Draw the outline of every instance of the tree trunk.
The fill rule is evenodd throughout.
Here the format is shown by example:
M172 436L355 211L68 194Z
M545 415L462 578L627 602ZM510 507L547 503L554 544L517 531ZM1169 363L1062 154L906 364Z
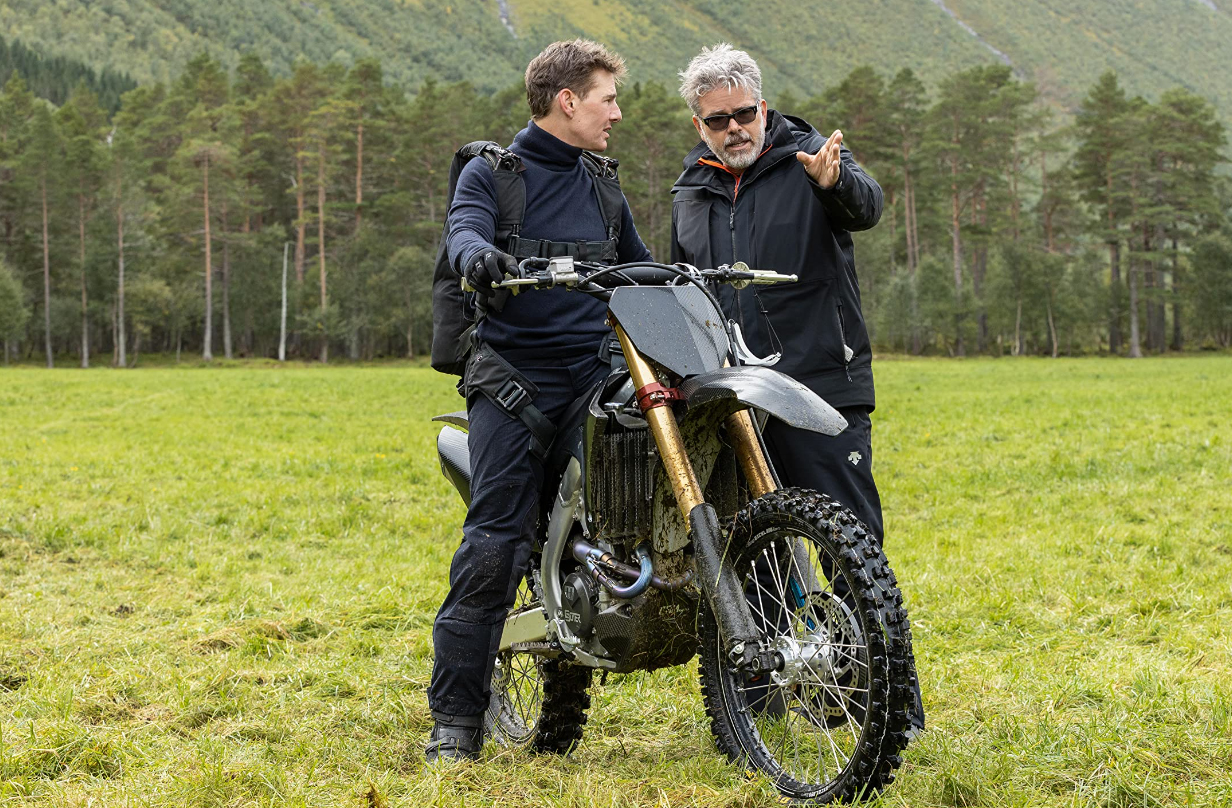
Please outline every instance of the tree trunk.
M1109 310L1110 314L1109 329L1109 352L1114 355L1119 354L1122 340L1119 317L1121 311L1120 307L1121 279L1119 242L1110 242L1108 246L1110 255L1110 267Z
M325 208L326 195L325 186L325 167L324 144L321 144L318 154L317 196L318 220L320 301L321 321L323 328L326 324L327 301L326 267ZM322 336L320 352L320 360L323 364L328 362L328 356L329 336L327 328Z
M118 275L117 300L117 323L118 365L122 368L127 366L126 353L125 296L125 260L124 237L124 219L123 204L121 200L117 205L116 215L117 219ZM122 200L122 189L119 197Z
M1023 354L1023 344L1021 328L1022 310L1022 300L1020 296L1017 301L1015 327L1015 336L1014 345L1012 353L1015 357Z
M987 267L988 248L985 241L973 251L972 274L974 304L978 307L977 322L977 351L982 354L986 350L988 338L988 321L987 310L982 297L983 283ZM974 205L973 218L987 233L987 200L981 188L978 204Z
M413 336L414 319L411 295L409 287L406 292L407 312L407 323L406 327L407 347L407 359L414 359Z
M1121 281L1120 277L1119 242L1115 236L1116 224L1113 203L1113 179L1110 167L1106 177L1106 198L1108 229L1107 235L1110 257L1110 291L1109 352L1114 355L1119 353L1121 346L1121 337L1119 317L1120 312L1119 299Z
M911 215L910 231L912 235L912 271L917 271L921 261L921 251L918 221L918 209L916 203L916 191L915 186L913 183L910 188L908 205Z
M233 348L229 297L230 285L230 268L227 205L224 198L220 212L221 216L223 260L222 275L222 294L224 355L227 360L233 359Z
M1158 339L1162 336L1158 331L1156 311L1157 305L1157 276L1154 259L1145 259L1143 286L1145 301L1146 331L1146 347L1148 352L1156 352L1162 349Z
M897 218L897 201L895 192L891 188L888 204L890 212L889 253L889 266L892 278L896 273L896 240Z
M296 203L297 209L296 232L296 243L294 264L297 286L297 290L301 287L304 281L305 267L305 239L306 235L305 202L303 171L303 158L297 152L296 161Z
M1173 317L1173 335L1171 349L1175 351L1183 351L1182 308L1181 298L1182 284L1180 279L1181 271L1179 259L1178 241L1174 234L1172 241L1172 255L1173 261L1172 271L1171 290Z
M1130 334L1129 357L1134 358L1141 358L1140 335L1138 304L1138 263L1131 255L1128 268L1129 302Z
M1019 223L1020 207L1018 188L1018 176L1020 168L1020 153L1019 134L1016 130L1013 134L1013 143L1010 182L1010 203L1013 241L1017 242L1020 237L1020 227Z
M1047 319L1050 335L1051 344L1052 348L1051 353L1052 358L1057 358L1059 353L1057 333L1053 313L1052 296L1050 293L1047 304Z
M205 280L204 323L203 344L203 360L212 361L212 279L211 224L209 190L209 155L206 151L203 162L203 197ZM179 352L177 347L177 358Z
M1041 198L1043 202L1043 208L1046 252L1051 253L1055 251L1053 216L1054 212L1053 206L1048 201L1048 182L1047 153L1041 150Z
M918 266L918 238L916 230L914 198L913 187L909 165L910 153L905 137L902 145L903 167L904 223L906 237L907 261L908 272L913 276Z
M364 126L362 116L357 126L356 137L356 150L355 207L355 223L354 228L355 234L359 232L362 222L363 186L363 170Z
M954 317L955 333L955 355L960 356L964 355L962 332L961 304L962 300L962 253L960 223L960 200L957 182L958 173L957 160L956 156L951 159L951 193L952 209L951 213L953 264L953 274L955 286L955 313Z
M49 167L44 166L44 173L40 181L42 213L42 235L44 282L45 346L47 368L54 368L54 363L51 337L50 294L50 265L49 242L49 224L46 173Z
M79 254L81 297L81 367L85 369L89 368L89 336L87 282L86 273L85 238L85 198L78 194Z
M284 242L281 283L280 333L278 353L278 361L285 361L286 355L287 329L287 256L289 243Z

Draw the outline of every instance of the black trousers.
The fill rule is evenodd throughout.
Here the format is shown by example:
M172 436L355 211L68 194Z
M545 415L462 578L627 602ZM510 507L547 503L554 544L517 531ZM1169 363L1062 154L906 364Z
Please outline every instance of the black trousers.
M846 408L839 411L849 423L848 429L839 435L832 437L790 427L772 418L767 424L763 434L773 464L783 486L809 488L828 495L851 510L884 547L882 506L872 472L871 421L868 408ZM924 728L924 714L913 650L909 649L912 682L915 692L915 705L910 717L914 726L920 729ZM842 581L834 581L836 594L844 596Z
M492 671L505 619L528 566L544 477L543 463L530 453L531 434L523 422L506 414L480 393L468 398L469 433L468 440L472 472L472 499L463 527L463 541L452 559L449 591L437 615L433 631L435 662L428 694L429 707L435 712L458 716L474 716L488 709ZM540 390L533 403L549 420L556 422L572 402L589 391L607 376L610 365L593 354L565 359L536 359L505 353L504 357Z
M850 424L842 434L832 437L791 427L773 418L769 420L763 434L774 467L784 487L804 487L826 494L849 508L880 542L884 539L881 502L872 473L871 421L868 408L847 408L839 411Z

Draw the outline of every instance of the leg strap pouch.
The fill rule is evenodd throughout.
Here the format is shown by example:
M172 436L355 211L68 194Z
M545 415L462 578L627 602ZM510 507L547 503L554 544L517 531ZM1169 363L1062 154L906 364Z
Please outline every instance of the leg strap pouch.
M531 403L539 389L487 344L479 342L467 365L465 379L465 393L467 397L474 393L482 393L496 406L511 417L522 420L532 435L531 448L532 454L541 460L545 458L557 429L543 413Z

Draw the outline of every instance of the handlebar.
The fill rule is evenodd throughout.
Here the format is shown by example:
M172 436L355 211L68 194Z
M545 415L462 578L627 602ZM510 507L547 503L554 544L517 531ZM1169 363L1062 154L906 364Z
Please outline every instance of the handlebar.
M519 263L520 276L505 279L495 286L518 292L526 288L543 289L561 286L592 294L610 293L613 289L624 286L662 286L704 282L727 283L738 289L752 284L761 285L797 281L799 276L752 269L742 262L710 269L700 269L688 264L664 264L649 262L607 265L575 261L572 257L552 258L527 258ZM473 291L463 278L463 289Z

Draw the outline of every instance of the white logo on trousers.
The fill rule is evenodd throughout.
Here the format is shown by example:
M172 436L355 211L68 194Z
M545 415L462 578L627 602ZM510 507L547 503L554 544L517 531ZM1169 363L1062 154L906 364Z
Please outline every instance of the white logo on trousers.
M848 456L848 460L854 465L858 465L863 456L857 451L852 451Z

